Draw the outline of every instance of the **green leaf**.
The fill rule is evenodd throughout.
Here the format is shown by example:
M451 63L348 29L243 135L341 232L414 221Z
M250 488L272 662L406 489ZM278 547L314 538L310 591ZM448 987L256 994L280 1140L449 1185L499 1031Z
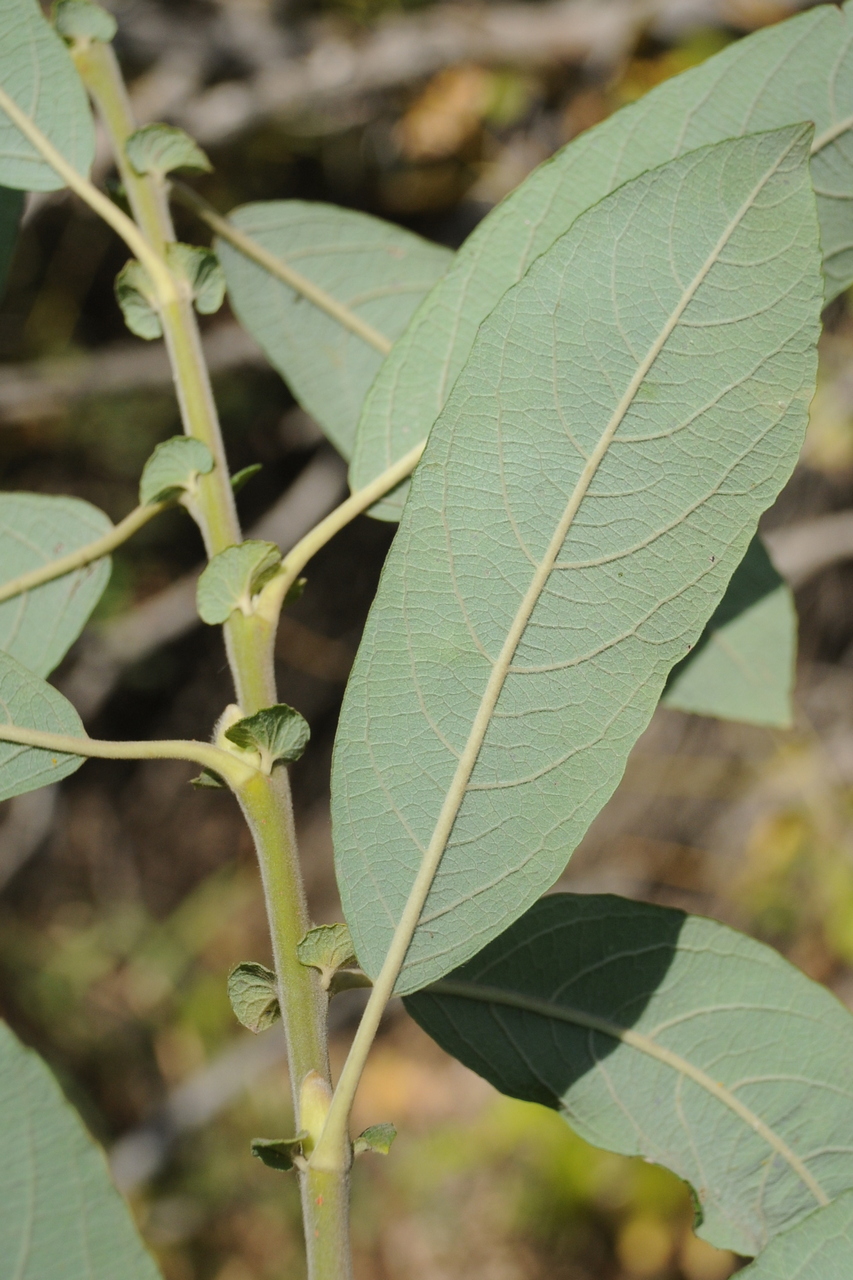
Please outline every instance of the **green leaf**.
M0 647L38 675L47 676L58 664L79 635L107 585L111 570L110 557L105 557L85 567L0 604ZM107 534L113 526L107 516L89 503L75 498L17 492L0 494L0 582L4 583L63 556Z
M352 940L348 926L342 923L312 927L297 945L297 957L303 965L316 968L321 973L321 985L327 991L337 971L346 966L353 966L356 961Z
M82 174L88 174L94 154L95 139L92 117L84 88L65 44L46 20L36 0L0 0L0 86L41 130L69 163ZM63 188L64 182L0 109L0 183L11 188L34 191L48 191Z
M235 494L241 491L244 486L257 474L263 469L263 464L257 463L248 465L232 475L231 480L231 485L232 489Z
M93 40L105 43L111 42L117 33L117 23L112 14L91 0L55 0L52 10L53 25L59 34L69 40Z
M831 1205L815 1211L796 1226L777 1237L754 1263L738 1274L745 1280L847 1280L853 1268L853 1192L849 1191L839 1196Z
M144 505L161 501L180 493L195 491L197 476L211 472L215 461L208 447L202 441L186 436L176 436L158 444L144 466L140 482L139 495L140 504Z
M240 748L260 752L263 770L269 772L277 762L294 762L302 757L310 737L310 727L298 711L286 704L276 704L237 721L225 730L225 737Z
M228 976L227 985L228 996L234 1013L240 1023L256 1034L271 1027L281 1016L277 992L275 973L258 962L243 962L235 967Z
M792 592L773 566L760 540L756 535L730 581L726 593L690 654L672 670L661 703L682 711L780 728L790 728L793 718L792 695L796 654L797 616Z
M258 540L248 540L228 548L213 557L200 576L197 591L197 607L200 618L210 625L223 624L238 607L247 614L251 612L253 597L281 567L281 553L275 544Z
M10 190L0 187L0 298L4 290L17 239L24 198L22 192Z
M159 315L155 306L155 292L151 280L143 266L136 259L130 259L116 276L114 288L116 299L122 312L127 327L135 335L150 341L162 336L162 327Z
M470 359L429 439L407 510L386 564L344 700L333 768L333 819L339 885L360 964L374 980L414 886L430 889L398 985L401 995L423 986L473 954L552 884L623 773L628 752L653 713L670 667L693 647L752 537L759 514L771 503L797 461L812 396L822 291L816 220L807 164L810 131L801 127L705 147L627 184L582 217L504 298L481 328Z
M484 219L458 252L452 268L431 293L379 373L366 400L353 453L350 482L353 491L365 485L427 435L467 359L479 327L502 296L583 212L630 179L681 154L739 134L774 129L808 119L817 125L812 174L817 193L828 300L853 282L853 10L848 3L841 11L827 4L738 41L700 66L665 82L640 100L579 137L542 166ZM408 482L370 511L387 520L399 520Z
M5 1024L0 1023L0 1250L5 1275L20 1280L158 1280L159 1272L140 1240L127 1207L112 1184L105 1159L62 1094L51 1072L36 1054L23 1047Z
M203 247L174 242L167 247L167 257L169 265L175 273L184 278L190 286L195 307L200 314L214 314L221 306L224 299L226 286L225 276L216 254L211 250Z
M303 1144L309 1136L308 1131L302 1131L293 1138L277 1139L267 1139L257 1138L252 1140L251 1145L252 1155L259 1159L269 1167L281 1171L290 1171L302 1154Z
M7 653L0 653L0 723L45 732L84 737L85 731L78 715L71 703L49 684L36 676ZM0 742L0 801L58 781L76 771L84 762L83 757L33 748L7 742Z
M390 344L403 332L415 308L452 260L450 252L409 232L367 215L319 203L274 201L245 205L229 214L229 222L350 309ZM231 303L241 323L257 340L302 407L314 417L342 455L348 458L364 397L386 353L354 333L220 238L215 244L226 275Z
M187 169L202 172L211 172L212 166L208 157L195 141L180 128L160 123L151 123L133 132L125 144L125 152L132 167L139 175L152 174L162 177L177 169Z
M607 895L556 894L545 898L449 979L406 1000L407 1011L447 1050L507 1094L558 1109L580 1135L597 1146L663 1164L692 1185L702 1220L697 1232L717 1246L745 1254L758 1253L773 1236L853 1185L853 1102L849 1066L853 1052L853 1019L833 995L798 971L773 950L711 920Z
M367 1128L356 1138L353 1147L354 1154L356 1155L368 1152L384 1155L388 1154L397 1132L395 1126L391 1123L380 1123Z

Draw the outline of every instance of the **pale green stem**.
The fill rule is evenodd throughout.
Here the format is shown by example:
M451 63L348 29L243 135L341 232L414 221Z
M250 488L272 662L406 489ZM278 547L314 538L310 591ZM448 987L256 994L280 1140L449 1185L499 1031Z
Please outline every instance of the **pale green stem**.
M28 747L89 758L116 759L180 759L196 763L224 778L233 788L242 785L255 776L262 776L257 768L239 759L236 755L207 743L190 740L130 741L107 741L41 731L8 724L0 724L0 740Z
M172 181L172 192L181 203L195 212L217 235L303 297L384 356L390 353L393 342L349 308L282 259L275 255L219 214L197 193L181 182Z
M105 535L68 554L12 579L0 585L0 603L22 594L68 574L106 556L123 543L170 504L165 502L140 505Z
M159 302L163 305L177 298L177 285L163 260L151 246L131 219L72 166L65 159L38 127L6 92L0 87L0 108L67 185L76 194L118 233L148 272L154 284Z

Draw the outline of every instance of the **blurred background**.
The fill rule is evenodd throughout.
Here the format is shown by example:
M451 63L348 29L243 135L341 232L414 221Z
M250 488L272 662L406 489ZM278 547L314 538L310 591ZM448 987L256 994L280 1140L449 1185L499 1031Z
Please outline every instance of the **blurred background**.
M250 1159L249 1139L288 1132L288 1088L279 1029L254 1037L233 1019L224 976L239 960L271 961L251 842L228 795L189 787L193 767L179 762L91 763L63 784L0 806L0 1013L46 1057L101 1143L168 1280L280 1280L303 1275L296 1183ZM490 207L560 146L653 86L800 6L779 0L522 0L487 4L400 0L112 0L121 27L117 43L139 121L170 120L197 136L216 166L197 186L222 213L248 200L298 197L366 210L456 248ZM623 783L576 853L560 887L625 894L712 915L761 937L853 1005L853 510L853 312L843 296L828 314L819 386L803 461L764 525L769 547L797 591L801 623L796 722L790 731L751 728L660 711L633 754ZM389 1156L360 1159L355 1172L354 1225L358 1280L726 1280L742 1263L694 1239L687 1189L663 1170L588 1149L554 1113L504 1099L442 1052L392 1007L358 1097L356 1126L392 1120L401 1132ZM4 488L80 495L119 519L135 505L139 470L156 443L181 430L162 347L129 337L113 299L112 281L127 255L109 231L67 192L31 197L0 316L0 447ZM188 517L175 510L149 525L115 557L113 577L92 624L54 677L97 737L205 736L232 693L217 631L195 626L194 583L202 545ZM312 746L292 772L311 911L318 922L340 919L327 815L329 763L340 699L393 528L362 517L310 564L306 593L283 621L278 649L280 694L311 721ZM346 469L225 309L203 325L232 468L264 464L239 497L245 528L288 547L343 496ZM333 1057L340 1064L359 1009L356 992L332 1005ZM204 229L178 210L179 237L204 243ZM103 146L97 175L109 188L116 180Z

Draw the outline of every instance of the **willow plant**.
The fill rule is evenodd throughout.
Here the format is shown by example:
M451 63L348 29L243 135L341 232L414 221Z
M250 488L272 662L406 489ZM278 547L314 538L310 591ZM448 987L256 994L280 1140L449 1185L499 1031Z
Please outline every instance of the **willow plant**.
M0 0L0 262L10 256L23 192L68 188L111 226L133 255L116 280L116 299L133 334L167 344L185 435L160 443L142 472L138 507L117 525L81 500L15 492L0 496L0 799L62 779L90 758L192 760L202 785L230 788L252 833L262 877L276 970L247 960L227 978L235 1014L255 1032L284 1021L295 1127L252 1144L274 1176L300 1179L310 1280L343 1280L351 1274L347 1198L353 1158L389 1149L393 1123L351 1134L350 1109L384 1011L393 994L443 1047L506 1093L557 1109L591 1143L664 1164L692 1186L700 1236L749 1257L754 1280L825 1280L853 1270L853 1019L838 1002L770 949L711 920L611 896L547 893L618 782L630 750L658 705L777 726L789 724L796 623L790 591L774 571L755 529L794 467L806 428L822 309L853 282L853 9L821 6L739 42L573 141L495 208L455 254L373 217L301 201L258 202L222 216L173 174L210 168L198 144L169 124L136 125L112 47L115 19L88 0L57 0L50 22L34 0ZM221 629L235 692L206 741L96 741L47 678L83 628L108 579L110 552L175 503L199 525L209 560L198 583L199 618ZM0 1038L0 1255L30 1280L149 1280L157 1274L97 1153L42 1062L4 1029ZM315 552L362 512L399 524L347 689L333 759L332 806L336 867L346 923L312 928L299 871L287 768L307 747L308 725L277 697L272 656L277 626ZM284 557L274 543L243 539L195 313L214 313L228 290L231 307L350 466L351 495ZM327 1049L327 1004L341 988L370 988L341 1078L332 1082ZM109 141L123 193L114 199L91 182L95 112ZM176 241L170 208L176 199L215 233L214 250Z

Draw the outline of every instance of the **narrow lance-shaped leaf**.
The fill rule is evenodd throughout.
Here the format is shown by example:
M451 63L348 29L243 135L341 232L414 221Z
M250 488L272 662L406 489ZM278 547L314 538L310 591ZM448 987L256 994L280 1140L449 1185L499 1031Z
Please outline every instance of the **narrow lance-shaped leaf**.
M140 1240L128 1210L112 1184L106 1161L65 1099L50 1071L35 1053L23 1047L5 1024L0 1023L0 1250L4 1275L19 1280L158 1280L159 1271Z
M0 724L77 737L85 737L85 731L78 715L71 703L49 684L31 673L7 653L0 653ZM83 757L0 741L0 801L58 781L76 771L83 764Z
M416 487L384 571L344 700L333 770L333 815L338 881L360 964L375 979L406 903L425 901L397 988L403 994L438 978L496 935L554 881L622 774L630 747L648 723L670 669L695 643L755 531L756 521L789 476L800 448L813 389L822 291L815 211L807 167L811 129L801 127L722 143L679 159L626 185L584 216L503 300L484 325L415 475Z
M848 1280L853 1268L853 1191L847 1191L830 1205L811 1214L797 1225L776 1238L753 1264L739 1273L743 1280Z
M233 225L322 289L374 332L373 340L337 320L222 239L216 243L234 309L243 326L254 336L304 409L315 418L337 449L348 459L365 395L391 344L402 333L418 304L449 266L452 253L405 230L371 216L323 204L298 201L274 201L243 206L228 215Z
M112 565L108 556L0 604L0 647L38 675L47 676L58 664L79 635L107 585ZM113 528L107 516L93 505L75 498L23 493L0 494L0 585L93 542Z
M799 972L773 950L715 922L668 909L607 896L558 894L544 898L468 964L435 986L406 1000L408 1010L442 1047L508 1094L556 1108L589 1143L663 1164L693 1185L700 1221L697 1232L719 1247L753 1255L797 1220L853 1186L853 1098L849 1066L853 1049L853 1019L834 996Z
M675 77L579 137L541 167L486 217L458 252L452 268L430 294L379 373L367 397L356 440L350 476L352 489L361 488L425 437L442 408L469 353L479 327L502 296L583 211L628 180L685 152L743 133L774 129L810 119L816 126L811 172L817 192L828 301L853 281L853 8L849 3L841 10L827 4L740 40L700 66ZM408 483L373 508L371 514L390 520L399 519Z
M797 616L792 591L774 568L760 540L756 535L731 580L723 598L694 648L672 671L661 701L664 705L684 711L781 728L789 728L793 719L792 698L796 654Z
M0 86L34 122L73 167L83 174L88 174L94 154L94 131L91 113L84 88L65 44L46 20L36 0L0 0ZM21 190L46 191L61 188L65 183L0 109L0 184Z

